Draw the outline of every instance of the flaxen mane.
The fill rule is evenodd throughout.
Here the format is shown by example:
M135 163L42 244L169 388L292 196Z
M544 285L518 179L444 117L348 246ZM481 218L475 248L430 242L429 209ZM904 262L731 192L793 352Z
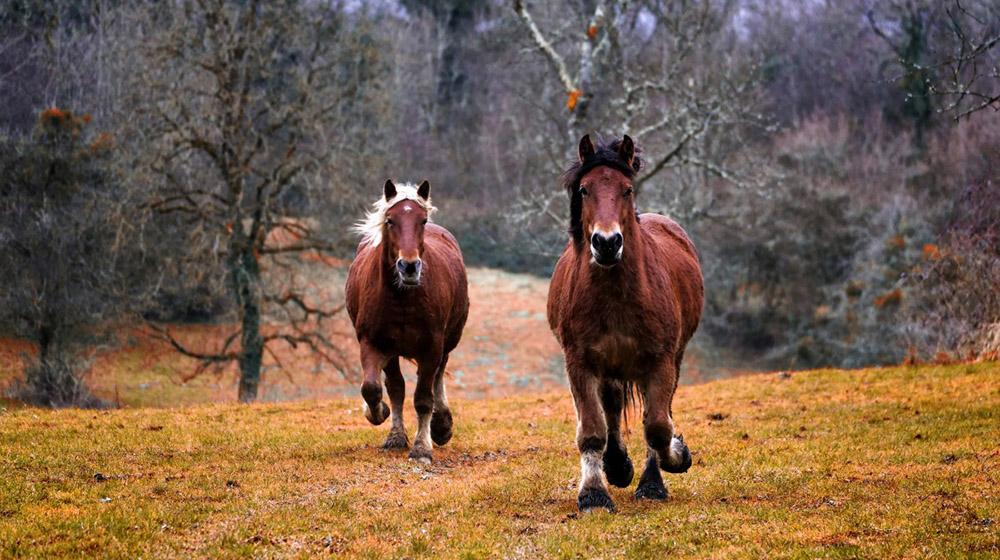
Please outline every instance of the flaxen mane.
M429 196L426 200L418 196L418 186L408 183L395 184L396 194L392 199L387 201L384 196L380 196L372 205L372 209L361 222L356 223L352 230L362 236L362 243L370 243L373 248L381 243L383 229L387 211L402 200L409 200L417 203L427 212L429 222L431 216L436 209L432 204Z

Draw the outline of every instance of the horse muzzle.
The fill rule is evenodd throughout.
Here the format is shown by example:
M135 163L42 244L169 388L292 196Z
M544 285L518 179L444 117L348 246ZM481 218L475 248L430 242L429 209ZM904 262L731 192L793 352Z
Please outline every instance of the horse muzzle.
M623 237L620 232L616 232L606 235L596 231L591 238L591 253L596 263L604 267L610 267L619 263L621 259L623 251Z
M422 266L422 260L418 258L411 261L400 258L396 262L396 270L399 280L402 285L410 287L419 286L420 282Z

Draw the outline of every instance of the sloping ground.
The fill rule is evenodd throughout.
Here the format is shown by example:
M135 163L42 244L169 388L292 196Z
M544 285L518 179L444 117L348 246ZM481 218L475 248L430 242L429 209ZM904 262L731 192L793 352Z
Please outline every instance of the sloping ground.
M579 461L573 442L575 419L568 392L478 400L453 399L456 421L454 441L435 451L437 462L428 467L408 462L404 452L379 452L387 427L369 427L354 399L254 405L205 405L181 409L130 409L101 412L22 409L0 413L0 557L266 557L477 558L600 557L996 558L1000 552L1000 375L996 363L756 375L680 388L674 405L676 420L694 454L695 465L686 475L666 475L670 498L665 504L633 501L632 488L611 490L619 512L578 515L574 501ZM627 439L633 458L643 449L637 428Z
M566 386L563 355L547 324L546 314L548 279L484 268L473 268L469 270L470 314L461 344L450 356L448 393L455 398L485 398L558 390ZM136 331L126 347L98 356L86 381L95 395L122 406L172 406L236 401L238 369L234 366L220 372L209 371L192 378L198 363L177 353L167 345ZM338 371L326 363L320 363L304 349L295 351L282 344L273 345L275 352L265 354L259 398L262 402L280 402L305 399L359 396L360 372L357 344L348 318L343 314L330 325L329 338L342 350L346 372ZM305 281L311 291L341 302L346 273L344 262L335 260L327 266L320 262L304 270L309 274ZM173 333L189 347L207 353L217 349L233 330L233 326L176 326ZM0 338L0 389L21 376L22 355L30 351L30 345ZM681 383L691 383L715 376L727 376L732 373L715 367L706 376L698 369L704 354L698 347L688 350ZM415 367L406 361L402 366L410 395L415 381Z

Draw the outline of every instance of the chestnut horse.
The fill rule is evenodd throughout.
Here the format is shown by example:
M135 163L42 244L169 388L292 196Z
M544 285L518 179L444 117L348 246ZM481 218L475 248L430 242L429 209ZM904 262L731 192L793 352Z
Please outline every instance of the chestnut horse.
M696 250L684 230L673 221L657 214L637 214L632 182L641 165L630 136L595 146L587 134L579 143L579 160L564 175L564 185L570 197L570 240L556 266L550 285L547 308L549 324L564 351L567 371L578 419L576 443L581 455L581 475L577 504L583 512L595 507L615 509L604 480L623 489L629 485L635 472L622 439L621 422L626 402L636 388L644 408L643 419L647 452L644 470L634 496L661 501L668 496L659 469L674 473L685 472L691 466L691 455L681 436L675 434L671 407L684 350L699 323L703 301L703 281Z
M364 378L361 390L366 418L377 426L391 416L391 427L383 449L405 449L409 444L402 417L406 386L399 365L399 357L416 360L417 380L413 398L419 426L408 458L428 463L432 460L432 442L444 446L452 437L452 416L444 388L444 372L450 353L459 343L468 314L469 304L466 271L457 241L447 230L427 221L434 210L430 200L430 185L426 180L418 187L386 181L383 192L364 221L355 228L364 236L349 271L346 287L346 305L357 335ZM383 402L382 373L392 409Z

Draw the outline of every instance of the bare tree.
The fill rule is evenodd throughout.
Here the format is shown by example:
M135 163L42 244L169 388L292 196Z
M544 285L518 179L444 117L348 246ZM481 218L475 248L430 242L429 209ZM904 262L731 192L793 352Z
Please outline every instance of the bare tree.
M158 330L177 350L208 365L238 362L240 371L239 400L248 403L257 397L263 354L271 343L304 345L324 359L340 364L340 353L323 329L325 321L341 311L342 303L310 297L279 273L289 256L311 251L329 251L340 247L318 219L331 200L356 186L369 154L367 129L375 128L379 103L377 48L362 26L356 31L336 4L287 0L281 2L206 0L151 6L148 23L152 29L162 26L150 43L147 70L141 78L144 110L154 127L155 148L149 165L161 180L151 207L164 216L179 216L186 226L186 250L179 258L200 266L213 259L223 269L224 288L238 310L239 324L216 350L194 350L172 336L165 326ZM286 242L272 242L278 232L283 232Z
M546 83L557 83L564 96L548 114L561 110L564 142L547 142L558 147L550 157L548 173L554 176L563 170L582 134L589 131L631 135L641 147L644 165L634 182L642 206L671 214L689 225L700 218L727 219L745 205L732 202L743 197L765 195L770 177L767 160L746 149L748 135L768 128L760 110L756 56L752 48L742 44L736 23L737 7L734 3L708 0L685 2L602 0L582 4L529 6L521 0L514 0L511 7L525 34L527 49L540 54L547 66ZM526 222L534 232L555 221L563 223L564 193L531 183L519 191L518 204L511 213L515 221ZM562 244L551 235L534 236L538 250L553 253ZM549 148L537 145L527 151L544 152Z
M1000 59L997 48L1000 43L1000 7L994 2L980 2L955 0L954 4L946 8L948 27L954 38L951 52L938 54L940 59L933 64L943 75L942 83L931 85L931 92L945 97L944 111L953 113L956 120L989 107L1000 110Z
M928 63L931 37L939 15L933 4L920 0L904 0L884 3L880 10L869 9L866 15L873 32L885 42L893 52L902 68L902 76L899 80L899 86L904 92L902 111L913 124L913 144L920 151L927 147L925 137L932 120L933 104L931 97L931 70Z
M714 131L753 123L751 90L757 83L754 66L749 60L710 60L738 39L730 26L735 9L732 5L706 0L692 3L632 2L625 0L600 0L584 15L587 27L558 30L550 40L540 28L521 0L515 0L512 5L540 52L546 57L566 94L568 146L575 146L581 135L594 126L604 126L632 136L644 144L648 165L635 182L639 187L666 169L684 165L699 167L727 181L743 185L747 180L714 157L707 158L695 147ZM592 104L602 103L601 113L593 114Z

